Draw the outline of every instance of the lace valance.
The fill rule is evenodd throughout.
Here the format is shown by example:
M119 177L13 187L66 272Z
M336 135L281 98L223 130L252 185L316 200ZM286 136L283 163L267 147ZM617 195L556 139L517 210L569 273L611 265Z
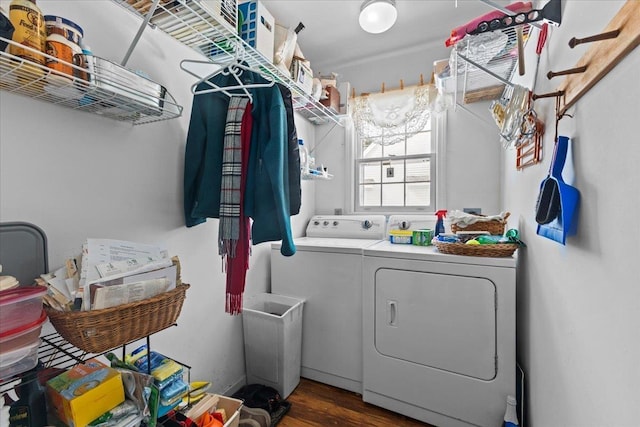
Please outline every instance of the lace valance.
M432 84L413 86L405 89L367 95L353 98L351 102L351 114L357 134L365 144L374 143L385 145L390 145L404 140L405 136L414 134L424 129L431 116L432 105L436 98L437 91Z

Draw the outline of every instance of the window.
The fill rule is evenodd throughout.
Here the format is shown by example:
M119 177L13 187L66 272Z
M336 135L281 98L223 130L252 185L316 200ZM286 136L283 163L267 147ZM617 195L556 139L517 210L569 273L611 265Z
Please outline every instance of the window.
M365 143L355 134L354 172L355 182L355 211L377 211L382 212L405 211L429 211L435 209L435 172L434 141L431 123L438 121L429 119L423 129L415 133L399 132L395 131L393 137L394 143L386 145L384 133L377 139L367 138Z

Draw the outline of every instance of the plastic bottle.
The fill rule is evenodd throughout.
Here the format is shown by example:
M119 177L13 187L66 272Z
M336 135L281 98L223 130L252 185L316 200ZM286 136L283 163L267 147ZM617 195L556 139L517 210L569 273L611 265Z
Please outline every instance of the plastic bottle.
M17 386L17 391L19 396L19 400L11 404L9 411L10 420L9 427L37 427L47 425L47 415L44 388L40 386L37 371L37 367L22 375L22 384Z
M437 236L441 234L444 234L445 231L444 226L444 219L446 216L447 210L438 210L435 214L437 217L437 221L435 227L435 236Z
M70 65L74 64L74 55L81 53L80 47L76 44L68 40L65 36L65 31L61 24L60 20L58 25L49 27L49 33L46 39L46 53L52 58L46 58L45 62L47 67L72 76L78 72Z
M21 45L41 52L45 52L46 37L47 37L44 17L41 11L36 5L35 0L14 0L10 3L9 10L9 16L14 29L12 40ZM45 60L44 56L40 55L33 51L14 45L10 45L10 54L44 65Z
M302 173L307 173L309 170L309 154L307 149L306 148L302 139L298 139L299 149L300 161L300 165Z
M88 71L89 71L89 75L87 76L87 80L91 81L93 78L94 69L93 68L93 54L90 46L85 44L81 41L80 45L82 52L82 53L85 57L85 65Z
M94 61L93 54L90 47L81 41L80 46L82 50L82 54L84 57L85 68L87 69L86 80L95 84L95 78ZM83 97L79 101L80 106L87 106L95 103L97 99L86 92Z
M507 404L505 413L504 418L504 422L503 427L515 427L519 426L519 422L517 416L517 401L515 397L511 395L507 395Z

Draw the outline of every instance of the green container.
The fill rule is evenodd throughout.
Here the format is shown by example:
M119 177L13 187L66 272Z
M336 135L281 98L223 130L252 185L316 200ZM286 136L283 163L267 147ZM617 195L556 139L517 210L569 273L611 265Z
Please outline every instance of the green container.
M423 229L419 230L413 230L413 245L420 246L430 246L433 238L433 230L429 229Z

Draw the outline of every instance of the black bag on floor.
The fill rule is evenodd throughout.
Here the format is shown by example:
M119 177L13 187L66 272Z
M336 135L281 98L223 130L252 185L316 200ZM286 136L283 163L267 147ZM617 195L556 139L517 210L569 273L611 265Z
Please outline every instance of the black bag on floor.
M286 413L289 409L291 405L287 400L282 399L278 391L271 387L259 384L251 384L243 387L235 393L232 397L243 401L244 406L251 408L258 408L266 410L271 415L271 425L275 426Z

